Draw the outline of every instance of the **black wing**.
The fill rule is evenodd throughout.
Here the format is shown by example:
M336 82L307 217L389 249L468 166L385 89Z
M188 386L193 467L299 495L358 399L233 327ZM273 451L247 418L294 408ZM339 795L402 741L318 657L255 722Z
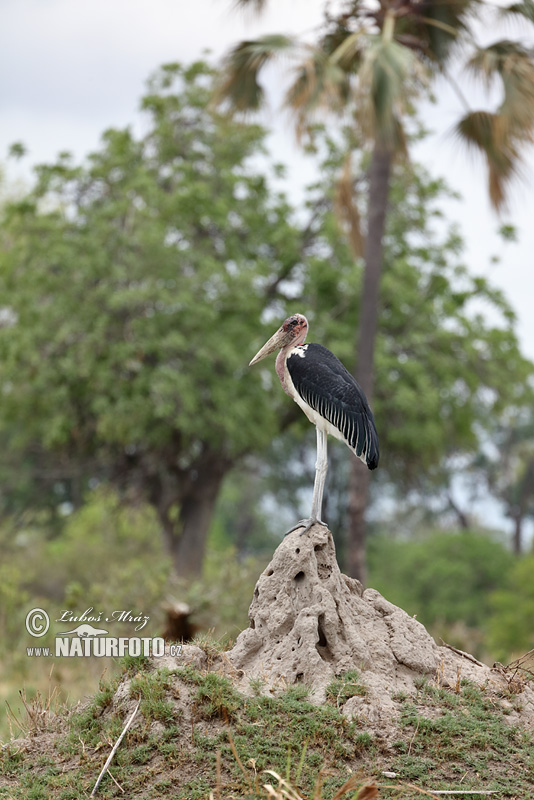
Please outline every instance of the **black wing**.
M379 456L378 437L373 416L363 391L354 378L334 354L322 345L312 343L302 346L301 352L305 355L291 354L287 360L287 368L296 390L303 400L338 430L347 444L367 465L372 470L378 466Z

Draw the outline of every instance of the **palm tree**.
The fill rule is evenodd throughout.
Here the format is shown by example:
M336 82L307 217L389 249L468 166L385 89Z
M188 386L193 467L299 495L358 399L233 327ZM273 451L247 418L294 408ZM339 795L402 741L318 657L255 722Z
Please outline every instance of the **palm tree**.
M218 98L239 113L259 109L265 100L259 77L264 67L277 57L289 57L294 61L291 79L284 105L294 113L297 132L302 135L319 114L330 114L354 125L358 138L371 151L368 178L367 221L364 237L359 229L359 217L346 182L353 180L346 165L340 184L341 204L352 228L350 239L357 258L363 255L364 271L356 349L356 377L370 400L373 396L375 343L379 316L379 297L383 240L392 170L395 159L406 155L408 137L406 127L416 100L429 91L433 80L440 76L450 77L449 66L462 58L468 70L489 90L497 79L501 81L502 99L494 111L465 109L455 129L462 142L482 153L487 163L489 198L497 212L503 207L511 181L520 169L523 147L534 140L534 52L517 41L501 40L484 47L477 46L474 30L491 13L489 5L479 0L378 0L378 5L362 0L347 0L335 14L326 9L324 26L313 44L280 33L238 43L225 58ZM365 579L365 514L370 473L354 459L349 490L349 569L353 576ZM534 24L534 0L526 0L494 12ZM261 11L267 0L236 0L239 6ZM466 103L457 84L450 78L465 107Z

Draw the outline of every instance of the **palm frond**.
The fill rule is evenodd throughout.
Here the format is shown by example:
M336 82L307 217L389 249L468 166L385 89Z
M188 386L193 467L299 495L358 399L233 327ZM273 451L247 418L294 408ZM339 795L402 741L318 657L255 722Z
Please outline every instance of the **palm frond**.
M523 2L514 3L508 6L499 9L501 16L520 16L532 23L534 23L534 0L523 0Z
M233 109L239 111L256 110L260 108L264 101L264 93L259 81L259 73L265 65L276 57L295 48L297 44L293 38L279 34L271 34L252 40L241 42L229 52L224 60L221 78L216 90L215 101L220 102L227 101Z
M253 12L259 15L264 11L267 5L267 0L234 0L234 5L236 9L246 9L244 10L252 9Z
M425 2L415 3L405 16L400 15L397 25L397 38L408 35L415 36L419 44L418 50L432 61L441 66L445 65L452 53L455 45L462 40L463 36L469 29L469 22L471 18L481 4L481 0L431 0Z
M488 171L490 200L497 210L504 206L507 190L511 182L521 171L523 146L534 141L534 53L517 42L501 40L485 48L478 49L468 63L468 70L481 77L488 88L497 77L501 81L504 94L503 100L495 113L478 111L467 114L459 123L457 131L462 140L482 153L486 160Z
M490 199L493 206L499 211L505 204L507 189L512 180L519 174L520 168L519 149L515 140L510 131L507 119L503 115L484 111L475 111L467 114L460 120L455 130L460 140L470 148L474 149L485 157L488 170L488 186Z
M532 57L532 52L517 42L509 40L499 40L486 47L476 49L466 66L468 70L489 80L494 76L521 71L525 62L529 61Z
M509 129L517 137L530 141L534 132L534 52L513 41L501 40L487 47L478 49L467 65L469 70L481 77L488 87L497 76L501 79L504 92L504 98L498 112L506 118Z
M346 25L345 20L343 18L336 20L335 26L331 29L322 37L318 40L318 47L328 56L330 56L343 45L346 40L353 35L354 32ZM345 63L344 65L345 69L350 70L350 65Z
M362 50L365 38L365 32L361 29L348 34L338 45L332 52L329 59L332 64L339 64L344 70L351 71L355 71L360 63Z
M340 177L336 185L336 191L334 199L334 206L336 213L336 219L346 222L348 232L348 236L351 247L354 254L357 258L363 257L365 244L361 226L361 219L358 207L355 201L354 181L352 171L352 161L350 152L346 157Z
M404 113L409 107L415 91L425 85L427 80L427 71L416 53L393 40L387 41L377 35L363 54L362 61L358 74L359 80L358 88L359 106L358 117L363 129L369 136L380 139L383 145L394 150L404 149L405 145L401 120Z
M295 79L286 93L284 105L296 115L297 135L300 137L313 121L315 112L327 111L341 114L346 107L350 92L350 80L346 72L338 65L332 62L322 51L315 48L309 48L309 56L297 66Z

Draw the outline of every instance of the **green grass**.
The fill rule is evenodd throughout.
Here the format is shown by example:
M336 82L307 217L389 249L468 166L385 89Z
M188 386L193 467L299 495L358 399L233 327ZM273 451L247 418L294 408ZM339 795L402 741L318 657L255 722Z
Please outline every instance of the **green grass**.
M234 642L231 636L225 634L219 638L214 638L212 631L203 631L195 634L191 643L201 648L207 655L209 660L215 658L224 652L232 648Z
M132 680L130 686L130 695L141 699L140 709L145 718L165 722L171 722L181 716L167 697L172 687L172 674L168 669L164 668L155 671L138 673Z
M501 709L496 700L474 684L462 680L459 694L424 683L420 687L416 698L404 698L400 722L401 728L409 735L394 744L398 755L392 762L392 770L397 771L407 780L427 783L432 775L432 789L450 788L452 782L462 781L462 786L500 791L502 796L523 798L534 795L534 758L531 738L524 732L509 726L506 722L506 713Z
M278 697L267 696L243 697L236 692L228 678L214 673L203 674L186 667L177 674L194 689L194 698L200 719L231 722L231 739L225 729L212 736L197 736L195 740L202 752L199 761L208 773L215 763L215 755L218 750L235 779L245 778L235 758L234 749L238 754L242 764L254 764L254 771L249 775L250 780L265 769L273 769L289 779L295 779L295 772L300 762L299 774L303 789L308 792L312 789L321 767L335 768L339 775L326 780L326 786L336 787L348 777L348 762L359 753L372 748L372 737L366 732L359 730L357 724L348 722L337 709L327 705L319 707L308 701L309 688L300 684L289 688ZM207 793L211 785L208 778L203 785Z
M127 654L120 660L122 669L130 675L134 675L139 672L146 671L150 666L150 658L146 656L132 656Z
M334 679L326 689L326 695L329 700L338 706L342 705L349 699L354 696L365 696L367 693L367 689L360 681L360 676L359 672L355 670L351 670Z
M185 681L192 684L196 687L195 700L202 715L205 719L211 719L217 716L226 721L234 718L237 711L242 705L242 699L232 686L228 679L216 673L202 674L190 669L177 672Z

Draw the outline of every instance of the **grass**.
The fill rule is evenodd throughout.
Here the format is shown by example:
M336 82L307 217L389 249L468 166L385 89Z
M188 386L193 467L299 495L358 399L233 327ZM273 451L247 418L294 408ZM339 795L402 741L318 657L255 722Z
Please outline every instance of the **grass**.
M79 800L88 796L137 699L141 700L139 712L109 767L114 780L106 774L96 796L103 799L126 796L146 800L208 800L211 791L216 800L266 798L265 783L272 784L272 797L331 799L346 796L356 799L366 777L377 776L379 785L362 791L362 797L406 798L418 796L409 783L436 789L460 787L499 790L497 797L523 799L534 796L534 760L531 737L510 727L496 699L470 683L462 683L457 693L421 680L415 696L398 695L401 710L397 741L386 745L372 735L361 720L349 721L341 712L344 701L365 692L359 673L353 670L335 679L327 689L327 702L320 706L311 704L307 687L299 683L276 696L262 693L263 686L256 682L252 698L240 695L227 677L217 672L199 671L189 666L173 671L153 668L151 662L126 659L122 667L129 684L119 704L114 698L118 680L102 681L97 693L84 707L55 716L43 730L33 732L28 751L8 748L0 753L0 797L15 800ZM397 772L396 780L380 778L383 770Z
M209 660L215 658L225 651L231 649L234 643L232 637L225 633L222 637L216 638L215 639L213 630L197 632L190 643L201 648L207 655Z
M426 683L421 684L416 698L405 698L402 703L400 726L408 735L394 744L398 754L392 763L392 769L410 781L427 781L431 774L433 787L437 789L461 778L463 787L483 788L500 792L502 796L524 798L534 794L534 757L531 738L523 731L510 727L505 720L506 714L491 696L477 686L462 680L458 694Z
M167 697L172 687L172 674L166 667L155 671L138 673L132 680L130 684L130 695L141 699L140 709L145 718L163 722L171 722L180 717L180 712L176 710L172 703Z
M349 699L354 696L364 696L368 693L366 687L361 683L359 671L351 670L334 679L326 689L326 695L329 700L333 702L339 707L345 703Z
M200 761L208 771L218 751L234 778L253 780L253 789L258 792L257 779L263 770L270 768L275 769L287 779L295 779L295 772L299 764L298 775L304 791L310 791L321 768L326 766L337 773L335 777L329 777L325 783L336 788L345 781L349 772L348 761L359 753L372 747L372 738L367 734L364 738L356 723L348 722L338 710L327 705L318 707L307 700L309 689L302 685L293 686L278 697L264 696L245 698L237 693L228 678L214 673L202 674L188 667L180 671L182 679L191 686L197 713L200 719L230 723L230 733L224 728L211 736L196 737L196 742L204 754ZM209 780L205 782L206 793L210 787ZM243 770L238 764L251 765Z

